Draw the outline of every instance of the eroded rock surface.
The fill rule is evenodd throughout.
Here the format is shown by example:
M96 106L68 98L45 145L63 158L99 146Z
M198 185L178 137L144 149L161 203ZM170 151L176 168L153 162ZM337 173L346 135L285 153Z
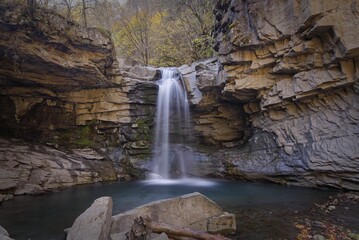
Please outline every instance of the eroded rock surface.
M245 139L248 134L248 130L243 109L243 105L239 103L229 101L222 95L221 90L222 85L219 81L218 70L219 72L219 64L217 58L213 58L200 61L194 63L189 66L181 66L179 69L188 92L189 92L188 96L189 100L192 105L192 115L194 123L194 130L199 133L197 134L204 142L212 144L219 144L226 147L237 145L239 141Z
M8 140L0 139L0 201L11 199L13 195L30 194L38 194L47 191L72 186L78 184L83 184L104 181L117 180L117 174L111 161L103 158L99 159L97 153L95 157L85 157L81 154L60 151L50 147L39 145L27 144L18 140Z
M82 27L72 22L68 22L62 16L55 14L49 10L37 8L34 13L30 14L26 6L19 7L19 5L10 1L5 1L0 6L1 15L0 20L0 30L1 34L0 45L1 58L0 63L1 85L7 85L14 86L18 85L43 87L54 90L69 90L110 86L115 85L108 78L116 62L113 44L110 38L96 29Z
M359 46L357 39L359 35L358 24L359 4L355 1L291 1L285 3L281 1L239 1L219 1L216 7L216 25L215 34L217 41L215 48L218 53L220 68L216 82L220 89L222 96L230 101L242 104L253 132L247 144L232 151L225 151L213 154L221 160L226 169L224 173L228 176L239 178L256 178L291 184L310 186L327 186L350 189L359 189L359 174L358 170L359 158L359 99L358 88L359 70L358 66Z
M178 197L152 202L129 211L113 216L112 221L111 233L112 239L124 239L122 237L130 230L135 218L141 216L149 216L153 221L160 222L182 227L188 227L197 230L215 233L227 233L234 232L236 229L235 214L224 213L222 209L215 203L200 193L193 193Z
M3 1L0 5L0 52L2 57L0 61L0 134L6 138L15 138L50 146L56 149L77 149L81 148L102 150L115 149L116 153L112 160L123 166L121 175L126 179L137 178L142 174L132 174L132 163L124 156L133 156L133 159L139 159L150 152L151 132L157 89L157 85L152 81L160 78L160 71L156 68L137 66L120 66L116 58L113 42L106 32L95 28L87 28L66 20L53 12L39 8L31 15L25 5L17 4L12 1ZM11 197L7 195L0 198L6 199ZM14 183L9 180L7 184L10 185Z

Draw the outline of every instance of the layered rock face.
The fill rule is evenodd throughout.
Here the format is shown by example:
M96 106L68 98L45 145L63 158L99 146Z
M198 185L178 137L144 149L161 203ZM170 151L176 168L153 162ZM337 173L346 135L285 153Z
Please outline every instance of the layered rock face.
M7 151L0 159L2 167L11 181L11 185L3 183L7 177L2 178L0 192L7 194L34 193L63 186L121 178L128 179L136 176L125 173L131 165L124 157L122 153L133 156L139 156L149 152L150 131L156 98L157 86L151 80L160 78L159 71L151 68L131 67L120 68L115 56L114 46L108 34L97 29L82 27L72 22L68 22L62 17L45 9L29 9L26 5L22 6L12 1L3 1L0 6L0 134L8 139L13 138L34 142L42 148L53 147L65 154L70 153L72 148L90 148L99 150L105 159L97 165L91 163L82 165L81 170L76 169L76 164L69 163L64 157L64 167L58 168L64 172L57 180L57 186L48 187L47 180L55 170L50 166L62 163L57 153L49 150L42 156L45 162L56 158L55 164L36 165L30 160L18 160L24 164L7 159ZM40 181L28 182L35 185L23 191L22 183L35 178L31 174L38 168L45 171L46 177ZM113 173L116 164L117 176L108 178L95 175L103 166L109 173ZM85 180L81 180L81 173L88 174ZM109 151L120 146L125 149ZM6 150L11 147L4 143ZM31 154L31 146L27 154ZM110 151L110 157L105 156Z
M0 42L0 49L2 57L0 61L0 81L1 89L0 93L1 113L1 132L17 137L36 138L36 141L51 141L61 145L71 143L78 146L100 143L106 146L121 143L120 125L131 126L132 118L143 117L145 114L138 111L138 105L153 105L151 94L155 94L156 90L155 84L147 84L150 77L155 78L157 70L140 71L127 68L120 70L115 55L114 47L110 37L96 29L82 27L67 21L60 16L44 9L36 9L32 16L26 7L20 8L15 4L4 2L0 8L1 13L0 26L1 35ZM77 131L73 129L83 125L85 129ZM147 96L141 99L139 95ZM142 82L146 87L141 87Z
M248 130L243 109L243 105L235 102L227 101L223 97L221 91L221 84L217 81L218 69L218 61L216 58L206 59L206 60L193 63L189 66L185 65L180 67L179 70L182 74L182 78L189 93L188 97L192 107L193 123L194 129L198 134L199 139L206 143L232 147L236 145L244 139L245 139L248 134Z
M117 174L111 162L107 160L104 156L90 149L77 149L70 152L65 152L59 151L53 148L40 145L27 144L18 140L6 140L0 138L0 201L11 199L14 195L29 194L36 194L60 188L68 187L78 184L83 184L104 181L117 180Z
M359 83L359 44L357 40L359 36L358 23L359 5L357 1L270 1L227 1L218 1L216 8L216 25L215 34L217 43L215 48L218 53L220 68L216 82L221 90L222 98L242 104L253 132L248 142L242 148L221 154L216 154L224 163L227 175L240 178L263 178L278 182L308 186L329 186L350 189L359 189Z

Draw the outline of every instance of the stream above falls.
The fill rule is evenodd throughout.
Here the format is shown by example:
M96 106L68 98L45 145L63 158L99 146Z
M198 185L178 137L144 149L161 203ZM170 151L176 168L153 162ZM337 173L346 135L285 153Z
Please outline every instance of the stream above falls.
M270 238L275 239L286 238L293 239L295 231L293 220L304 218L314 204L326 201L330 195L334 196L337 192L293 187L286 187L270 184L246 183L215 180L217 181L204 181L194 185L184 182L170 182L166 184L157 184L148 181L136 182L118 182L80 186L58 192L35 196L21 196L0 205L0 224L9 231L11 237L15 239L65 239L64 229L70 227L78 216L89 207L96 198L103 196L111 196L114 204L113 213L114 215L152 201L181 195L198 191L216 202L226 211L236 214L238 234L232 239L261 239ZM359 226L357 219L350 217L359 214L359 209L352 209L347 217L343 215L347 225Z

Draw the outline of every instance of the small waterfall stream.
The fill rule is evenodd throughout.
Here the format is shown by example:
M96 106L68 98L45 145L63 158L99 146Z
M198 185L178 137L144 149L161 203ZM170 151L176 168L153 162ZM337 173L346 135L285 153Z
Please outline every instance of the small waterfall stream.
M190 151L184 147L184 143L189 139L190 114L186 91L179 73L176 69L162 69L162 78L157 82L159 89L157 100L157 109L155 123L155 140L153 152L154 152L154 163L153 172L150 177L153 179L161 179L182 178L186 177L186 161L192 161Z

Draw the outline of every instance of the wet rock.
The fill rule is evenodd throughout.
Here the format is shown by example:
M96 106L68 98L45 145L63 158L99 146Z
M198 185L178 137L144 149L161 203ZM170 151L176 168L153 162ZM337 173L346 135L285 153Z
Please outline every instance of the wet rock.
M332 211L336 209L336 207L332 205L328 206L327 209L328 211Z
M6 201L12 199L14 197L13 194L0 194L0 203L4 201Z
M104 240L108 239L111 224L112 208L113 207L112 198L108 197L102 197L95 200L93 204L83 213L77 218L72 226L68 232L67 240L94 239L100 240Z

